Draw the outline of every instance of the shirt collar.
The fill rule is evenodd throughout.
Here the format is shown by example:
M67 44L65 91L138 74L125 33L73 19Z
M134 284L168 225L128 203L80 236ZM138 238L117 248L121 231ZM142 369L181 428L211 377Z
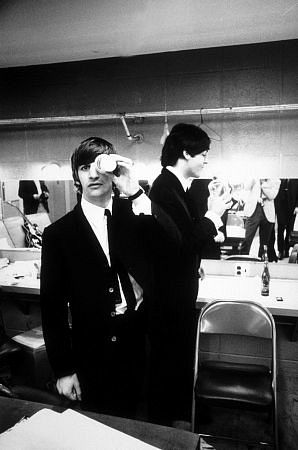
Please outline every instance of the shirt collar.
M180 182L185 192L186 191L190 188L192 182L192 178L185 178L179 173L175 167L171 166L166 166L166 169L170 171L171 173L175 175Z
M112 214L112 198L109 203L105 208L101 207L89 202L83 197L82 196L81 202L81 206L84 214L88 220L89 221L96 223L99 219L103 218L105 211L105 209L109 209Z

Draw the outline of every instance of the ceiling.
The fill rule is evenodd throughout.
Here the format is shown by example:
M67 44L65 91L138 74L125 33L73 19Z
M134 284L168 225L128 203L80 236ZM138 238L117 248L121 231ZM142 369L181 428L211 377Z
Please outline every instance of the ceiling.
M0 67L9 67L122 56L126 56L201 48L285 40L298 38L298 2L293 0L73 0L0 0Z

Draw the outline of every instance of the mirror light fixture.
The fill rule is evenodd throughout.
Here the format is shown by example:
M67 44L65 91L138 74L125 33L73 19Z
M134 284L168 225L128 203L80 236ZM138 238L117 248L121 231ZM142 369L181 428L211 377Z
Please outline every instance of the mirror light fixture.
M47 163L41 168L42 178L42 179L51 180L61 179L60 178L61 172L61 168L60 164L56 161L51 161Z

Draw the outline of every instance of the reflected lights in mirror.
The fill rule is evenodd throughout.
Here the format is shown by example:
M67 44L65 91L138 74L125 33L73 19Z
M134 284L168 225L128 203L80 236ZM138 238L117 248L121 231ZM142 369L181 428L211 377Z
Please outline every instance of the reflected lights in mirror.
M60 173L61 171L61 167L59 163L54 161L48 163L41 168L42 178L46 180L51 180L59 179L61 175Z
M211 158L211 154L208 161L208 165L204 170L203 174L204 179L209 177L206 175L212 175L216 174L218 176L230 179L237 175L237 178L244 179L253 175L254 177L261 178L263 177L268 178L281 177L281 172L278 158L263 156L259 156L255 158L245 155L237 155L226 158Z
M48 163L41 167L40 172L39 178L45 180L71 180L72 178L72 174L69 162L63 165L62 166L60 162L54 161L52 161Z

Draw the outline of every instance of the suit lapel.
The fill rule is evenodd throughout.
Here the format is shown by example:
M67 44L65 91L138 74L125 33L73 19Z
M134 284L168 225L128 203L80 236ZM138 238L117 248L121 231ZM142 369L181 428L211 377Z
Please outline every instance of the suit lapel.
M162 171L163 176L166 178L168 186L169 184L173 190L173 194L183 210L188 217L191 222L193 220L192 219L189 208L187 204L187 197L185 192L180 182L177 177L168 170L164 168Z

